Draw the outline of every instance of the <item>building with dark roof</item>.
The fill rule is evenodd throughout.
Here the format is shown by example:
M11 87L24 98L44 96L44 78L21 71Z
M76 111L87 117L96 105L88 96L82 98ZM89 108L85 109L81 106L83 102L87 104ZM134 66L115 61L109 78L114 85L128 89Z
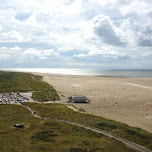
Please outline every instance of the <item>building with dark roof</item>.
M74 95L70 97L69 96L69 101L67 102L74 103L89 103L90 102L89 99L88 100L85 96L81 95Z

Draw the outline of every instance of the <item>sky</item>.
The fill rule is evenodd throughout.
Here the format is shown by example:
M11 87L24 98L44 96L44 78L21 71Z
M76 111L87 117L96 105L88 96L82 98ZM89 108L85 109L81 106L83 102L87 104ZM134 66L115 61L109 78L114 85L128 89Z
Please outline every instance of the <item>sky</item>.
M0 0L0 68L89 68L112 69L152 69L152 0L25 0Z

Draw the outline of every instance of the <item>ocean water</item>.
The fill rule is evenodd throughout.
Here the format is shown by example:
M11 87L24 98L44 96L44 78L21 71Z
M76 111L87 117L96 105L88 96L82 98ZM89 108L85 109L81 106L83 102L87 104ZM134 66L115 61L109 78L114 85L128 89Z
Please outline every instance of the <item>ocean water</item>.
M59 74L76 75L86 75L95 76L112 77L139 77L152 78L152 69L150 70L132 70L109 70L93 69L74 69L58 68L0 68L0 70L4 71L8 71L25 72L33 72L46 73Z

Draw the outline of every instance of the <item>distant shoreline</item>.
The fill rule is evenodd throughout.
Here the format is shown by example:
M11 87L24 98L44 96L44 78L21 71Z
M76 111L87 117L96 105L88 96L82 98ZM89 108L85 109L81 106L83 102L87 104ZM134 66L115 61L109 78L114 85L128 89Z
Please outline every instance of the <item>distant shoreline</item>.
M86 76L99 77L103 77L120 78L152 78L152 71L151 69L137 70L109 70L91 69L71 69L49 68L1 68L0 71L15 72L35 73L49 74L58 75L64 75L81 76Z
M81 75L67 74L63 74L53 73L49 73L35 72L20 71L8 71L10 70L6 71L6 70L3 72L16 72L29 73L39 75L43 74L41 75L45 75L50 74L48 75L52 75L56 76L54 75L61 76L59 75L68 76L75 76L90 77L96 77L111 78L152 78L152 77L132 77L122 76L124 77L120 76L110 76L106 75L108 76L104 75L106 76L100 75ZM0 71L4 71L2 70L0 70Z

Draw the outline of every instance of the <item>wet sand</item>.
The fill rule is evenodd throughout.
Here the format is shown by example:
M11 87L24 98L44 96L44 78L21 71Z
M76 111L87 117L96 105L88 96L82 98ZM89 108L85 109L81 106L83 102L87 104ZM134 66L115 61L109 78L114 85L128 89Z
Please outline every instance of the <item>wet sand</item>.
M43 76L43 80L51 85L58 91L62 101L67 101L69 96L74 95L84 95L91 100L91 104L73 104L78 108L82 108L88 113L99 116L125 123L131 126L138 127L142 129L146 130L152 133L152 78L124 78L104 77L82 76L66 75L44 74L37 74Z

